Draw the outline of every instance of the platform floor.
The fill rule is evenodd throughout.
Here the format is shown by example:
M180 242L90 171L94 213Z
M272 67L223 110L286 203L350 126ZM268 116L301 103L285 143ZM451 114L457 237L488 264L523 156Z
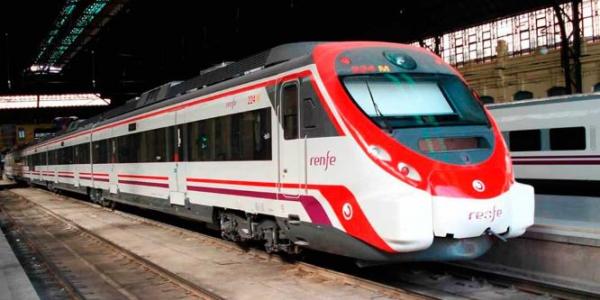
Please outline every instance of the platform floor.
M0 176L0 186L4 186L13 185L14 183L15 182L2 178L4 177Z
M536 201L535 225L529 228L525 236L538 239L559 242L564 242L597 247L600 247L600 198L596 197L574 196L552 195L536 194Z
M536 194L536 224L545 224L543 225L555 224L572 227L583 227L596 228L600 227L600 197L562 195Z
M28 300L39 299L39 298L30 281L18 260L17 259L3 233L0 231L0 300Z

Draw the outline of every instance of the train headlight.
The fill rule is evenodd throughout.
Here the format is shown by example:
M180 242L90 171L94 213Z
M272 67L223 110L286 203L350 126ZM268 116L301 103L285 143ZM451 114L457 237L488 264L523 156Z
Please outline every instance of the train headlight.
M386 59L393 64L404 69L411 70L412 70L416 69L417 65L416 61L410 56L407 54L398 51L390 52L387 51L383 53L383 54Z
M368 147L368 153L369 153L378 159L382 161L390 162L391 161L391 157L389 153L385 150L382 148L378 146L373 146L373 145Z
M421 177L418 171L414 168L406 163L401 162L397 164L398 171L399 171L401 175L405 176L405 177L415 181L421 181Z

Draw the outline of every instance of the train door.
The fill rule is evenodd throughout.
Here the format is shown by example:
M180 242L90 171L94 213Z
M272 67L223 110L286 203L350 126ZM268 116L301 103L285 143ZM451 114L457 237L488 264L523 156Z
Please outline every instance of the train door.
M183 130L184 128L183 124L178 126L174 126L167 128L167 141L172 144L167 147L171 153L167 154L171 156L173 163L172 172L169 177L169 184L170 188L169 199L171 205L185 205L186 179L186 164L181 162L181 158L183 157L182 140L184 134Z
M278 126L279 148L278 162L279 176L279 192L288 196L299 196L302 186L305 171L304 166L304 160L303 141L299 136L299 132L300 128L299 124L300 116L299 103L300 95L299 82L296 80L285 82L281 84L278 92L279 98L278 104L280 126Z

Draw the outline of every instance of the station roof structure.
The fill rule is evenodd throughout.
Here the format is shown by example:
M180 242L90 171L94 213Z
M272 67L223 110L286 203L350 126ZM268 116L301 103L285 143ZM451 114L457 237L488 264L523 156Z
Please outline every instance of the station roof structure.
M0 95L78 93L98 93L118 104L162 83L194 77L203 69L225 61L234 61L282 43L302 41L349 40L381 40L397 42L409 42L549 6L561 0L475 0L374 1L358 4L346 1L326 1L288 0L259 3L244 1L214 1L210 3L180 0L165 1L119 0L22 0L4 2L0 10Z

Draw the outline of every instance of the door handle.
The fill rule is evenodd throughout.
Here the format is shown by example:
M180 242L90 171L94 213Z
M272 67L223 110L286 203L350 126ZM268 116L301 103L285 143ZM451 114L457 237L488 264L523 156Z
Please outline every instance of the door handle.
M287 173L288 172L287 168L284 168L283 171L283 173Z

